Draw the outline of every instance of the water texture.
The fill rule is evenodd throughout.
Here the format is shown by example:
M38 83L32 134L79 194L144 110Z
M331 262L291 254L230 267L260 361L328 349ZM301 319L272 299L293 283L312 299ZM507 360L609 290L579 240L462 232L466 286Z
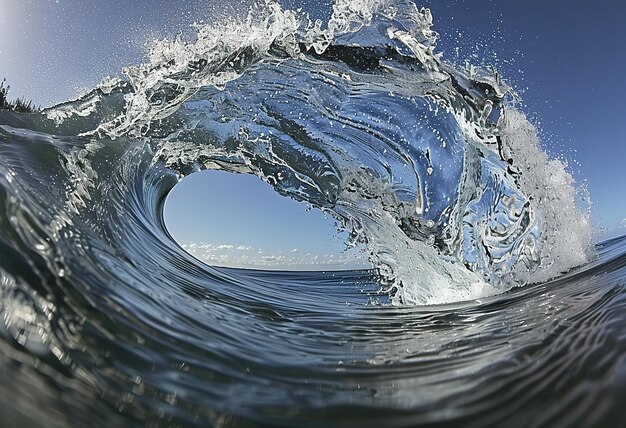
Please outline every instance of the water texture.
M125 70L125 80L109 79L82 97L35 114L0 113L0 410L8 426L341 426L490 425L524 426L626 423L620 399L626 391L626 293L626 242L620 238L593 247L590 221L579 201L584 197L563 164L542 152L534 128L516 107L517 97L494 70L450 64L437 49L430 12L407 1L336 1L329 23L311 22L306 15L269 3L256 6L245 20L198 26L196 40L156 40L145 63ZM165 197L180 179L203 168L254 174L271 184L279 194L306 202L331 214L350 235L348 245L364 244L375 270L344 272L272 272L211 267L188 255L168 234L162 216Z

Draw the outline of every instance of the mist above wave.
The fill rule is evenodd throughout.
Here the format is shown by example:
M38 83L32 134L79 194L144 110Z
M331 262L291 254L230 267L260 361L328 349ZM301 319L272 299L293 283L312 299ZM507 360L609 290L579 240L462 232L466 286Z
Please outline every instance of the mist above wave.
M429 304L479 298L517 286L545 280L587 261L591 241L589 219L577 206L579 193L561 161L548 158L540 147L534 128L515 107L515 94L493 71L469 65L461 68L447 62L437 53L431 13L407 1L359 1L337 0L329 23L312 22L305 13L283 9L278 3L268 2L255 6L244 20L197 26L197 40L156 40L145 63L125 70L126 81L108 81L81 99L45 111L56 130L114 144L117 138L129 138L156 146L152 165L164 165L183 176L200 169L215 169L256 174L284 195L307 202L333 215L351 235L349 244L364 243L385 287L396 303Z

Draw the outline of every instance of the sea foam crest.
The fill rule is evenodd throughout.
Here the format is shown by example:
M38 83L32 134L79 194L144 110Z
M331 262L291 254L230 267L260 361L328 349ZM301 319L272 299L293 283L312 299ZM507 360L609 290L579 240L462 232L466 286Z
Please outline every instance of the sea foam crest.
M432 29L432 15L428 9L418 9L411 1L375 0L339 0L334 3L332 16L325 29L320 21L312 22L307 14L283 9L277 2L267 0L252 7L244 20L235 20L213 24L195 24L197 36L193 42L186 41L179 37L173 40L164 39L153 42L148 54L148 62L137 66L128 67L123 71L133 89L127 96L125 112L114 120L103 124L97 130L99 134L115 138L127 133L140 134L148 129L151 122L168 116L200 88L209 85L220 88L237 78L250 66L264 58L271 51L280 51L280 55L293 56L299 54L301 45L320 54L334 41L354 34L371 25L374 17L378 16L396 24L395 26L386 26L388 40L397 39L409 49L425 64L435 64L437 57L432 53L438 36ZM353 40L355 44L363 40Z

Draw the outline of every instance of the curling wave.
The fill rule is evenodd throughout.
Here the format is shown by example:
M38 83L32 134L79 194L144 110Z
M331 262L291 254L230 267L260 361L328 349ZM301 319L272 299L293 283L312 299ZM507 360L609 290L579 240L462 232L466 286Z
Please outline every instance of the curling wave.
M45 115L59 126L70 119L90 120L80 135L101 139L137 138L154 148L154 161L184 175L198 168L220 168L228 171L254 173L274 186L278 192L326 210L350 230L354 240L366 244L372 261L397 302L419 304L465 300L502 292L516 285L548 279L588 260L591 237L588 219L576 207L577 195L570 176L559 161L550 159L540 150L532 127L512 104L513 93L494 74L475 68L457 69L434 53L436 39L429 10L416 8L412 3L383 1L337 2L326 28L272 2L252 11L244 23L199 27L196 41L159 41L152 47L149 63L127 69L126 82L108 82L83 99L48 110ZM112 103L123 94L124 107ZM108 106L108 117L100 114Z

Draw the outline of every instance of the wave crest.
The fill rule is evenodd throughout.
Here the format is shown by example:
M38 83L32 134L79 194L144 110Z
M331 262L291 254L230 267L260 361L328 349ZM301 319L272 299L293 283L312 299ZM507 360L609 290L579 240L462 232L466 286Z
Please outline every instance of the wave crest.
M184 175L202 167L257 174L280 193L328 211L351 231L352 243L364 242L387 290L398 303L442 303L494 294L515 286L547 279L588 260L591 237L588 217L577 208L578 192L560 160L551 160L541 151L534 128L515 107L516 94L492 70L471 66L459 69L435 53L436 39L430 12L407 1L338 1L327 25L269 1L252 9L245 20L214 25L197 25L197 39L191 42L180 39L155 41L146 63L125 70L127 81L108 82L80 100L47 110L46 115L60 127L70 116L80 123L100 123L94 128L72 124L85 138L107 139L132 138L156 146L152 165L162 164Z

